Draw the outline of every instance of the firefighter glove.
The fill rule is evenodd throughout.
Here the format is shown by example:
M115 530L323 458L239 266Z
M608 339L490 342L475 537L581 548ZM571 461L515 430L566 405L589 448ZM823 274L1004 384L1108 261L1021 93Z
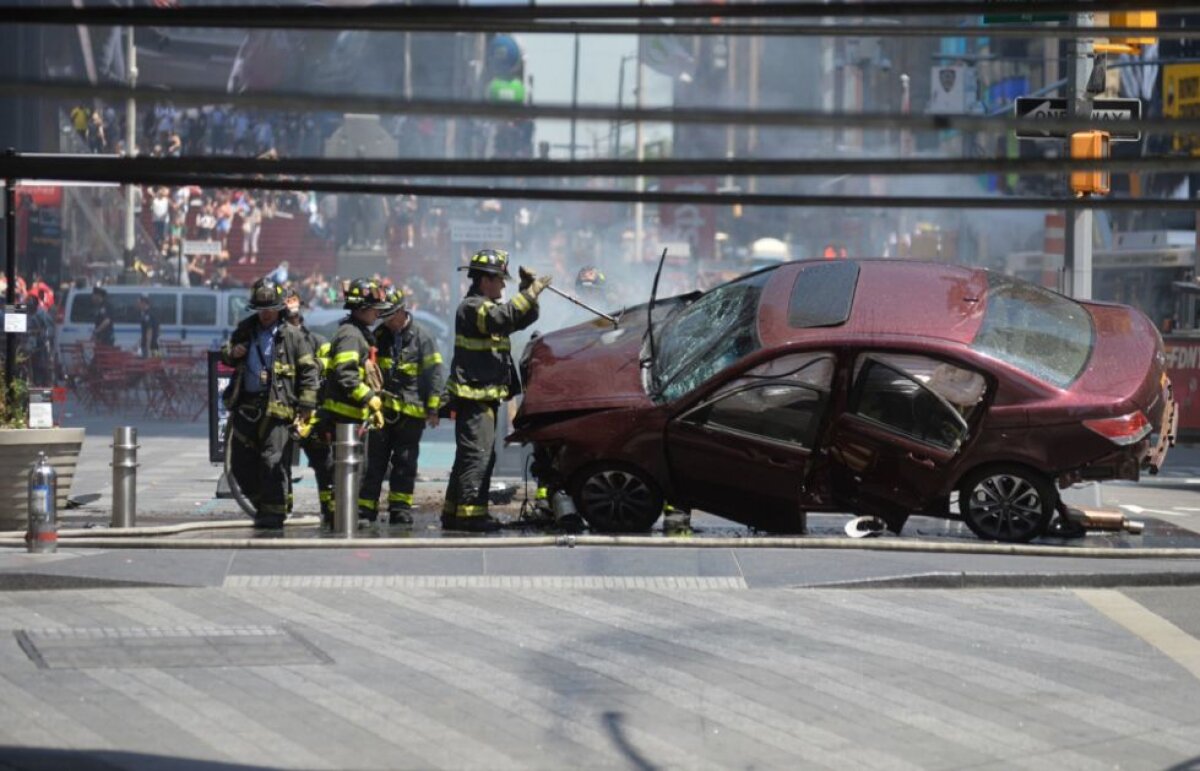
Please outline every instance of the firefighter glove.
M378 429L382 429L385 424L385 417L381 411L372 411L368 417L368 421L373 428Z
M536 273L522 266L520 267L518 272L520 281L519 288L520 290L524 290L530 287L537 277Z
M380 412L382 408L382 399L378 396L373 396L367 403L368 409L372 412Z
M541 276L534 279L531 284L530 289L533 295L536 297L541 294L544 289L551 284L552 277L548 276Z

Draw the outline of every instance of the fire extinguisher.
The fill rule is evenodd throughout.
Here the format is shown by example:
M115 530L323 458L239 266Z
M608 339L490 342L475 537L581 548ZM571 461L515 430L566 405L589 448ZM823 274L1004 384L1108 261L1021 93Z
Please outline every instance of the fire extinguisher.
M28 488L28 528L26 536L28 551L32 553L51 553L57 551L57 523L56 519L57 491L57 474L50 464L44 452L39 452L39 457L29 475Z

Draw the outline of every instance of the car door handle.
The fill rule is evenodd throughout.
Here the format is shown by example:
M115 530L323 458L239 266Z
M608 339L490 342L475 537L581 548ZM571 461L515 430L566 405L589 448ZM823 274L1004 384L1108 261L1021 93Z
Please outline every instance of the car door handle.
M936 464L932 459L909 452L907 455L908 460L913 462L928 469L936 469Z
M752 450L748 450L746 455L749 460L756 463L761 463L780 468L787 468L791 465L786 461L778 460L770 455Z

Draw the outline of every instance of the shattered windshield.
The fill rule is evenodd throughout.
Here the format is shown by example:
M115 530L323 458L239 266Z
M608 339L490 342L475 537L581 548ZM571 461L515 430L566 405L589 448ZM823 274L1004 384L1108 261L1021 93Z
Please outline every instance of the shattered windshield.
M754 274L719 287L704 295L670 319L656 338L658 343L654 365L654 381L662 398L669 401L683 396L719 372L760 347L756 329L758 303L762 289L772 276L772 271Z

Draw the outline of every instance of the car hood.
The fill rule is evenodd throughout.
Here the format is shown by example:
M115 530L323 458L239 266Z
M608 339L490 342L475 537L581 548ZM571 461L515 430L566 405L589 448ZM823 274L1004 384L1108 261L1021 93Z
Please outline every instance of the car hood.
M536 338L531 344L522 367L525 378L523 402L515 424L519 426L528 419L549 413L570 413L636 406L648 406L652 404L643 387L639 358L646 319L644 306L623 314L618 328L601 319L566 328ZM656 323L660 312L656 306Z

